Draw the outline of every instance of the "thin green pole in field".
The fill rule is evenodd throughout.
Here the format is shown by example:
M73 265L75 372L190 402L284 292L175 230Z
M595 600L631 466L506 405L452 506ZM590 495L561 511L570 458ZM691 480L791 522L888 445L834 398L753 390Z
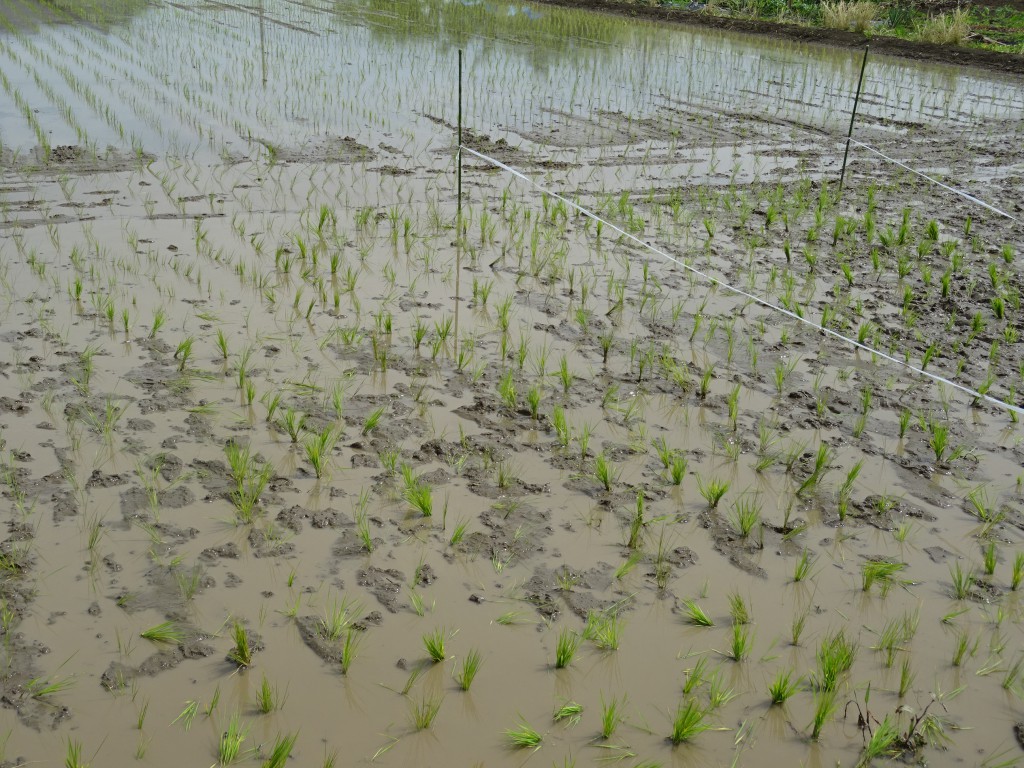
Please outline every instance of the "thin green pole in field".
M458 101L456 170L457 182L456 260L454 327L453 355L457 358L458 354L459 332L459 312L461 279L461 249L462 227L462 88L463 63L463 50L458 49L458 76L457 97Z
M849 150L862 87L868 54L869 46L865 46L865 49L856 92L854 104L851 116L844 154L839 185L839 194L841 194L844 182Z

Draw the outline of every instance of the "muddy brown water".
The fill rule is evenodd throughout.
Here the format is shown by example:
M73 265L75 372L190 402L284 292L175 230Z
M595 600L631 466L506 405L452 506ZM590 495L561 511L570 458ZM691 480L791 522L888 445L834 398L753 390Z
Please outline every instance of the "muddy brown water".
M270 4L6 7L3 214L0 236L0 432L7 531L3 545L4 761L58 764L80 743L83 764L213 764L237 715L241 763L265 762L279 736L296 732L295 764L524 765L856 764L883 721L896 722L902 759L935 765L992 765L1019 758L1021 610L1012 582L1024 524L1020 428L1006 409L970 398L708 283L689 266L904 360L1020 406L1020 226L857 152L841 202L832 197L854 62L833 51L753 42L549 9ZM1022 94L1018 79L877 59L857 137L1020 216ZM455 231L453 46L467 47L467 145L563 192L678 260L674 264L467 154L462 237ZM815 740L814 709L827 700L818 652L838 631L857 648ZM690 702L709 728L674 746L671 721ZM800 685L784 705L770 706L769 683L787 670ZM567 630L583 637L568 667L555 669L557 638ZM541 736L540 749L511 747L505 732L526 722ZM228 659L237 624L255 649L248 668ZM483 662L468 692L454 680L472 650ZM602 710L617 700L623 721L604 739ZM441 632L445 660L431 663L422 638ZM863 589L871 562L899 569ZM249 465L237 481L228 454L248 449ZM430 727L416 728L414 710L440 704ZM583 706L578 722L551 714L570 700ZM28 104L52 151L47 155L20 104ZM173 633L161 643L140 634L167 621ZM322 478L310 457L326 432ZM713 481L728 486L717 505L704 498ZM691 600L708 614L712 627L690 620ZM954 595L956 572L977 577ZM258 708L264 679L275 706ZM750 615L735 629L734 600ZM412 502L428 492L430 517ZM356 645L342 674L345 638Z

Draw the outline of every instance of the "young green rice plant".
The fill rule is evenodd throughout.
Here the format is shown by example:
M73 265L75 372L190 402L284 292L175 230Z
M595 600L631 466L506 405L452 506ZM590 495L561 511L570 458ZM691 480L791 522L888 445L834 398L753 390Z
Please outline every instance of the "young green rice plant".
M406 488L403 495L408 504L416 511L417 511L424 517L428 517L432 516L432 490L430 484L424 481L416 480L412 485Z
M866 560L862 566L862 590L867 593L875 583L879 583L881 592L885 595L894 582L894 576L906 568L906 564L879 560Z
M817 688L824 691L832 692L836 690L840 679L852 666L856 657L857 649L856 643L847 638L844 631L841 629L836 632L825 637L822 641L817 652L818 672L814 679L814 683Z
M620 644L623 623L613 609L608 609L601 611L589 611L582 636L593 643L599 650L617 650Z
M571 662L581 642L581 636L576 632L567 628L563 628L558 635L556 642L555 669L561 669L566 668Z
M970 638L967 631L960 631L957 635L951 662L952 666L957 667L961 666L970 646Z
M745 495L732 504L730 517L733 527L737 534L746 540L761 523L761 505L755 496Z
M160 329L165 323L167 318L165 310L161 307L159 307L155 310L149 335L149 339L153 339Z
M313 468L317 479L322 479L330 459L330 455L339 436L332 428L327 427L320 432L308 438L304 444L305 455Z
M837 690L821 689L816 692L814 698L814 711L812 725L811 739L817 742L824 726L831 721L838 706L837 694Z
M602 693L601 699L602 703L601 730L601 736L606 740L611 738L615 732L619 724L624 721L623 710L626 704L626 697L613 697L606 702Z
M343 675L347 675L356 656L362 640L361 634L354 627L349 627L345 632L345 637L341 647L340 666Z
M794 646L799 646L803 632L806 626L807 612L805 611L794 615L791 624L791 631L790 644Z
M558 371L559 380L561 381L564 393L568 394L574 380L575 376L569 368L567 358L566 356L562 356L560 360L559 373Z
M750 627L746 624L734 623L732 627L732 636L730 650L728 656L734 661L739 662L748 657L752 649L753 641L751 635Z
M482 663L482 657L478 650L473 649L463 658L461 666L454 676L456 682L463 691L469 690L479 670Z
M262 768L285 768L288 760L294 747L298 734L278 735L275 740L274 745L267 759L263 764Z
M172 721L172 725L177 722L181 721L186 733L190 728L199 708L199 702L191 700L186 702L185 706L179 715Z
M425 634L422 638L424 646L430 658L435 664L444 661L446 657L446 650L445 646L448 636L445 628L441 627L429 633Z
M802 676L794 678L794 671L791 669L784 669L777 672L775 676L768 685L768 690L771 700L771 705L782 705L796 693L800 690L803 680Z
M916 673L913 672L910 666L910 657L905 657L902 662L899 686L898 691L899 698L904 698L910 689L916 677Z
M989 541L983 550L983 563L985 573L990 576L994 574L998 557L997 547L995 541Z
M461 520L455 525L449 542L452 547L458 546L465 536L465 534L469 524L469 520Z
M733 624L750 624L750 616L748 608L741 594L737 591L729 594L730 614Z
M89 765L82 760L82 746L81 742L75 741L69 739L66 743L65 758L64 764L66 768L89 768Z
M181 643L185 637L185 633L175 622L169 621L165 621L150 628L140 633L141 637L158 643L173 644Z
M1012 591L1017 591L1024 579L1024 552L1017 552L1013 561L1010 587Z
M793 581L800 582L806 579L810 574L814 561L806 547L802 552L794 568Z
M669 469L671 481L673 485L677 486L681 485L682 481L686 473L688 464L687 459L680 455L676 455L672 459L671 465Z
M618 471L607 459L603 452L595 456L595 476L607 492L610 492L615 481L618 475Z
M371 412L365 419L361 434L365 436L375 428L386 410L386 406L380 406L380 407Z
M326 608L323 616L318 619L318 628L319 634L329 641L334 642L341 638L342 634L358 619L361 609L359 604L344 598L340 602L334 601Z
M950 570L953 589L953 597L958 600L963 600L969 598L975 579L974 571L964 571L958 561Z
M177 347L173 357L179 361L178 372L184 372L189 360L192 355L192 347L194 343L194 337L190 336L180 342Z
M369 553L373 552L375 547L372 534L369 523L368 513L365 507L357 509L355 517L357 532L364 549Z
M556 405L553 409L551 421L556 433L556 437L559 444L564 448L568 446L571 440L571 431L563 408Z
M272 686L266 676L264 675L257 691L257 709L266 715L279 707L279 701L276 688Z
M425 696L419 702L412 705L411 716L414 726L417 731L424 730L430 728L439 711L443 699L439 697Z
M244 626L236 620L233 625L232 633L233 645L228 654L228 659L241 668L247 668L252 665L253 657L253 649L249 639L248 633Z
M701 657L691 669L686 671L686 677L683 683L682 690L685 695L690 695L704 682L707 669L707 661L706 657Z
M308 417L304 414L299 413L290 407L286 408L282 418L281 425L290 437L292 443L297 443L302 432L305 428L306 422Z
M514 728L508 729L504 732L506 738L511 746L517 748L528 748L535 749L539 748L542 742L542 735L528 724L521 720Z
M928 425L928 433L929 431L928 444L932 449L937 463L943 463L950 452L950 437L948 425L940 423L934 420L929 420Z
M553 714L553 722L560 722L565 721L569 727L577 725L580 721L583 710L583 706L574 701L567 701L556 708Z
M707 501L709 508L717 508L718 504L721 499L727 492L730 486L729 482L712 478L705 484L702 477L698 476L697 480L699 493Z
M531 418L535 420L539 419L539 407L542 397L540 388L535 385L528 392L526 398Z
M240 714L236 712L231 717L226 728L221 735L218 748L218 764L222 766L233 764L242 758L246 754L242 749L242 745L248 736L249 727L241 722Z
M695 698L689 696L686 701L680 704L672 720L672 726L669 735L669 740L675 745L691 741L700 734L710 729L710 725L706 723L707 712L697 702Z
M693 600L689 600L684 602L687 618L690 623L699 626L709 627L714 626L714 622L698 604Z
M636 500L635 513L630 524L629 537L627 545L630 549L635 550L640 546L641 540L641 534L644 524L644 497L642 489L638 489Z
M831 461L833 455L831 450L826 444L822 443L819 447L815 457L815 463L810 475L806 478L797 491L797 496L801 495L806 491L813 491L817 486L824 475L828 470L828 466Z

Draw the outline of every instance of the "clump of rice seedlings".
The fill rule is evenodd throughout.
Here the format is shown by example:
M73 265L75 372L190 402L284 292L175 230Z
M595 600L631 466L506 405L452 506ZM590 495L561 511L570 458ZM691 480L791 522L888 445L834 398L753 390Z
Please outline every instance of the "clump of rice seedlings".
M727 492L730 486L729 481L721 481L716 478L712 478L705 484L699 475L697 481L698 485L698 489L702 497L707 501L709 508L717 508L718 504L721 499Z
M624 719L622 711L626 704L626 697L613 697L606 703L602 694L601 701L602 699L601 736L606 740L611 738L618 726Z
M600 453L595 458L595 476L607 492L610 492L615 481L618 475L617 469L608 461L604 453Z
M413 704L411 713L414 726L417 731L430 728L439 711L443 699L439 697L424 696L419 703Z
M689 622L695 625L707 627L714 626L714 622L699 605L695 600L689 600L684 602L687 618Z
M560 632L556 641L555 668L558 669L566 668L571 662L581 642L581 636L576 632L567 628L563 628Z
M89 765L82 760L82 746L81 742L75 741L69 739L66 744L65 763L65 768L89 768Z
M235 507L238 520L244 524L251 524L254 518L256 508L265 489L273 475L273 467L268 463L259 461L252 453L249 445L242 447L233 441L229 441L224 448L235 487L229 495Z
M819 691L815 694L814 701L814 711L812 723L812 728L811 739L815 741L819 739L822 729L833 717L838 705L837 696L837 691L824 689Z
M953 597L958 600L967 599L970 595L975 579L974 571L964 571L958 561L950 571L953 590Z
M177 722L181 721L185 731L189 730L194 719L198 712L199 706L199 701L189 700L179 715L172 721L172 725Z
M752 640L749 626L745 624L734 623L732 627L732 637L729 656L732 660L738 662L743 660L749 655L752 648Z
M583 710L583 706L574 701L568 701L556 708L553 714L553 718L554 722L559 722L566 721L566 725L571 726L577 725L580 721Z
M463 691L469 690L479 670L482 663L482 656L476 649L472 649L463 659L460 669L456 672L454 677L456 682Z
M279 700L277 688L271 685L266 675L263 675L259 689L257 691L257 709L266 715L279 707Z
M682 690L684 694L689 695L694 691L704 682L707 665L707 661L706 657L701 657L691 669L686 671L686 678L683 683Z
M380 407L371 412L366 418L364 422L361 433L364 437L377 426L386 409L386 406L380 406Z
M730 610L730 615L734 624L746 624L750 623L750 615L746 604L742 596L739 592L734 592L729 596Z
M744 496L732 504L730 519L736 533L746 540L754 530L761 522L761 505L753 496Z
M582 634L584 638L590 641L598 648L602 650L617 650L620 644L623 625L617 614L610 610L590 611Z
M690 741L711 728L705 721L707 713L697 702L694 698L690 697L678 707L675 716L673 717L669 740L675 745Z
M262 768L284 768L286 765L296 742L298 734L295 733L282 736L278 735L268 758L263 764Z
M317 480L322 478L328 463L331 452L338 438L337 432L330 428L325 428L319 433L307 439L304 445L305 454L314 470Z
M804 581L810 574L814 561L811 557L809 551L805 548L802 552L794 568L793 581L798 582Z
M218 748L218 765L231 765L243 757L242 745L248 736L249 728L241 722L240 715L236 712L231 717L226 728L221 735Z
M807 612L805 611L799 614L795 614L791 623L791 632L790 643L794 646L799 646L801 637L806 626Z
M967 631L961 631L957 636L953 655L951 660L952 666L957 667L961 666L964 658L967 653L970 646L970 638Z
M345 630L357 619L361 609L360 604L344 599L340 603L334 602L325 610L324 615L318 621L318 630L323 637L330 641L337 641Z
M644 495L642 489L638 489L636 499L635 513L630 525L629 538L627 542L628 549L635 550L641 545L641 539L640 535L643 529L644 523Z
M444 661L446 657L446 652L445 645L447 638L447 632L445 628L441 627L429 633L425 634L422 638L424 646L430 658L435 664Z
M184 640L185 634L181 627L172 621L165 621L146 630L140 633L141 637L158 643L175 644L180 643Z
M997 547L995 541L989 541L983 550L983 562L985 574L990 576L994 574L998 557Z
M823 443L819 447L815 457L815 462L810 475L804 481L797 490L797 496L802 495L807 491L813 491L817 486L828 469L833 455L831 450L827 445Z
M289 436L292 443L297 443L301 434L304 429L308 418L306 414L301 414L290 407L285 409L281 421L281 425L285 430Z
M358 631L352 627L346 630L344 640L342 644L340 661L341 673L346 676L357 654L362 638Z
M862 564L862 590L867 593L875 583L879 583L882 594L885 595L894 582L894 576L906 568L906 564L877 560L868 560Z
M568 424L564 409L560 406L555 406L552 412L551 422L556 434L557 442L564 448L568 446L571 440L571 430Z
M881 722L876 723L874 730L870 732L870 737L861 754L855 768L867 768L874 760L887 756L894 755L900 751L897 742L900 737L898 725L887 713Z
M521 720L514 728L508 729L504 732L507 740L512 747L519 748L531 748L535 749L540 747L542 740L542 735L527 723Z
M1018 552L1015 556L1012 567L1012 571L1010 585L1011 591L1017 591L1024 578L1024 552Z
M905 657L902 663L898 693L900 699L904 698L912 685L916 677L916 673L911 670L909 657Z
M424 517L428 517L432 516L432 490L430 484L424 481L417 480L407 487L403 494L405 499L413 509L417 511Z
M631 553L627 559L617 568L614 575L617 580L621 580L632 571L635 566L644 559L645 555L642 549Z
M768 692L771 698L771 705L782 705L800 689L803 681L802 677L793 678L794 672L792 669L787 669L778 671L768 686Z
M239 622L235 620L232 631L232 637L234 644L228 653L228 659L242 668L247 668L252 665L253 657L253 650L246 628Z
M469 524L469 520L460 520L455 526L449 541L450 545L454 547L458 545L463 539Z
M719 666L708 678L708 690L709 706L711 710L717 709L727 704L736 697L735 691L726 684L723 671Z
M818 667L817 676L813 679L816 687L824 691L830 692L835 690L842 675L849 671L853 664L856 657L857 649L856 643L848 639L842 629L823 639L817 653Z
M679 486L686 474L688 463L685 457L677 455L672 458L669 470L671 481L673 485Z

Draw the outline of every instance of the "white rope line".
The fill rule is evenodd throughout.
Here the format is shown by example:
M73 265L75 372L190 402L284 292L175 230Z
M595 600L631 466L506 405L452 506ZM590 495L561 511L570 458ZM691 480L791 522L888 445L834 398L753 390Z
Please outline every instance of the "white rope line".
M1016 217L968 193L948 185L901 162L887 155L867 144L851 138L850 143L864 148L878 156L949 191L985 208L1012 221L1017 221Z
M592 220L599 222L641 247L651 251L663 259L712 284L807 326L826 335L847 343L858 349L868 352L911 372L952 388L977 400L981 400L1003 409L1024 415L1024 409L915 366L872 348L854 339L819 325L783 307L779 306L691 266L683 261L640 239L571 200L536 182L520 171L496 159L462 145L458 149L456 161L461 163L461 153L466 152L507 172L578 211Z

